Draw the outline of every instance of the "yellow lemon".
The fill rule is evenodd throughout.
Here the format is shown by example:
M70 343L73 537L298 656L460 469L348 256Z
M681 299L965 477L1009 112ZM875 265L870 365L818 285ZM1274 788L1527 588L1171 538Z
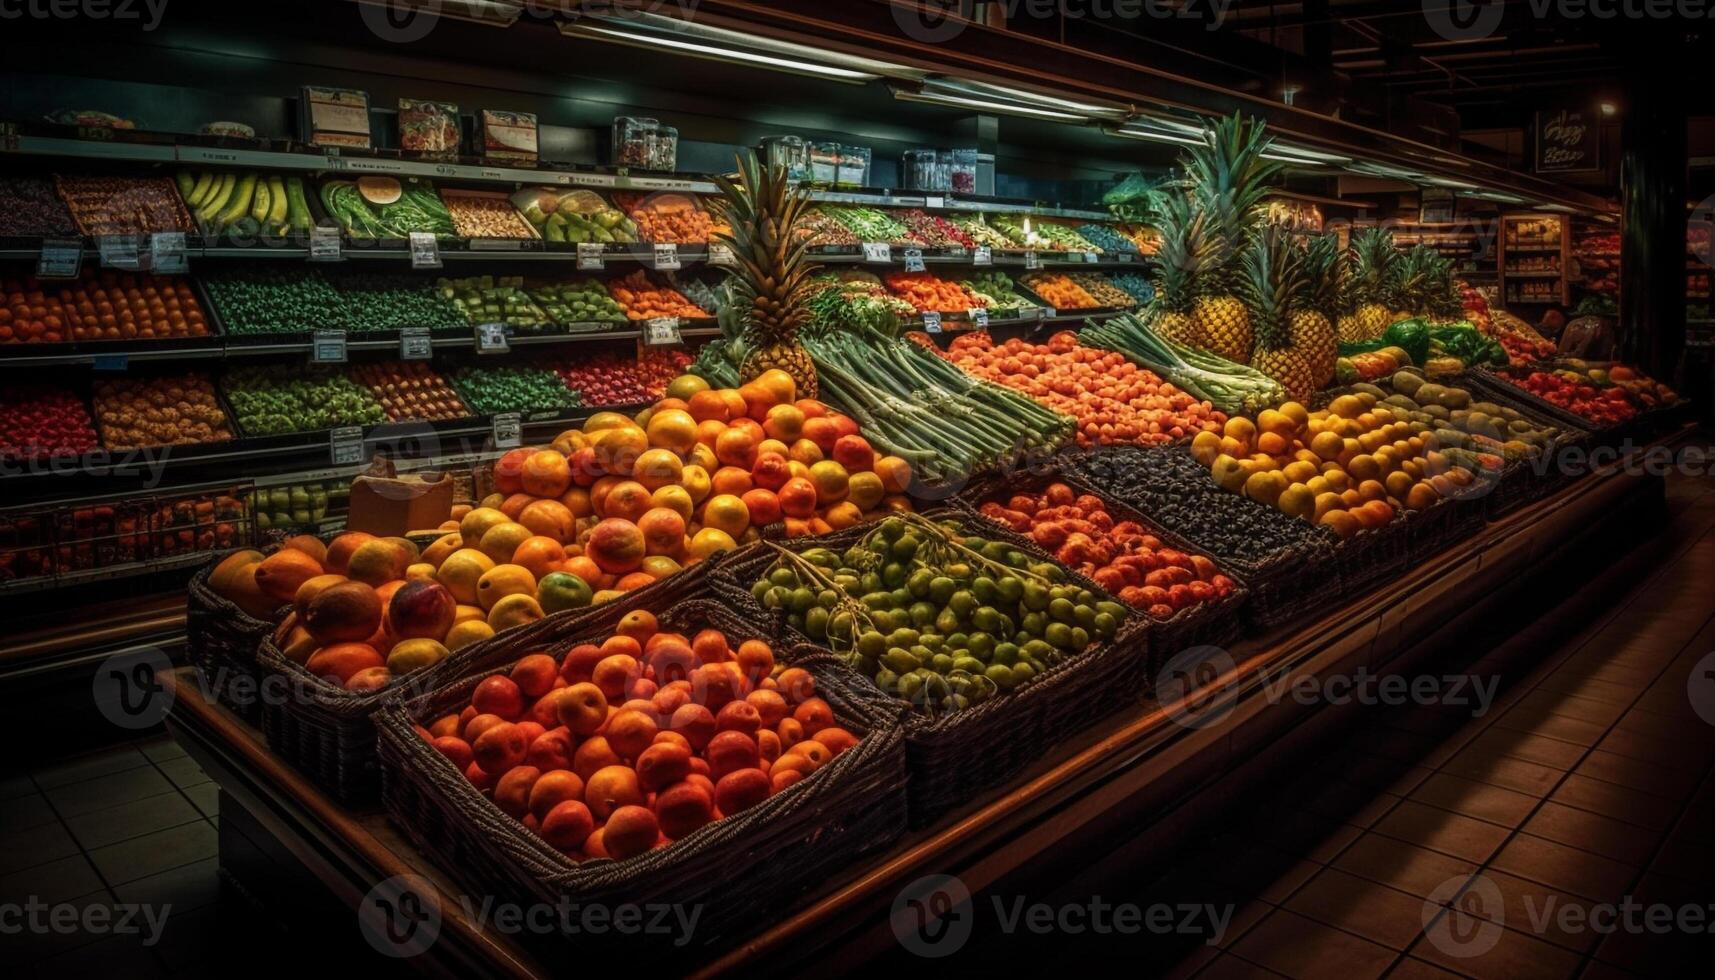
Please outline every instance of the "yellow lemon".
M494 606L502 599L511 595L526 595L534 597L536 590L536 582L533 575L521 566L510 564L497 565L482 575L477 585L477 598L482 607L490 611L491 624Z
M477 605L478 582L495 564L486 554L473 548L465 548L454 552L443 561L437 572L437 580L450 591L460 604Z

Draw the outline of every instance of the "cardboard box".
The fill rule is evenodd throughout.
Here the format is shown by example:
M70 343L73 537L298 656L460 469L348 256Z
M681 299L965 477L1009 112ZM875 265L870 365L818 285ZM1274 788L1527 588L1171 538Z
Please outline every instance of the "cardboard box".
M355 478L352 486L347 523L348 530L362 531L382 537L400 536L419 531L432 531L449 519L454 498L454 481L449 473L412 474L391 477L366 475Z

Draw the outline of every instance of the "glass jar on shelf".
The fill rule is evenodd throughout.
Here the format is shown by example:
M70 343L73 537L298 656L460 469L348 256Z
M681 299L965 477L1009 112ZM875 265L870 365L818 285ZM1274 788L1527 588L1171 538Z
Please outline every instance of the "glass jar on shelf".
M649 159L648 168L660 171L676 171L678 134L676 127L666 126L658 126L649 133L648 143L649 147Z
M793 135L764 137L762 145L767 163L770 167L778 166L784 168L789 180L796 183L810 180L810 164L808 147L804 140Z
M838 182L841 151L840 143L832 142L814 142L809 146L811 177L811 183L818 188L826 189L834 187Z
M619 116L614 119L612 127L612 155L614 166L648 168L651 164L652 135L659 125L658 120L652 118Z
M944 156L948 158L948 175L946 189L956 193L974 194L976 190L978 150L974 149L959 149L946 152Z
M937 184L937 151L930 148L904 151L902 162L902 179L904 189L932 191L944 189Z
M841 145L839 162L836 185L842 189L861 189L867 186L873 151L868 147L851 146Z

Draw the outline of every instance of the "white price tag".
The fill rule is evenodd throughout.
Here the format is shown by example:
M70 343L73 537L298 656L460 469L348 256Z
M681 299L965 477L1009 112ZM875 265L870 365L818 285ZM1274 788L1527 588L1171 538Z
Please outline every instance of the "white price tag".
M432 358L432 342L430 329L422 327L405 327L400 330L400 360L427 360Z
M409 246L412 269L437 269L442 267L436 236L430 232L413 231L409 233Z
M316 330L312 336L311 363L345 363L348 357L346 332L339 330Z
M1026 250L1024 254L1024 265L1027 270L1036 270L1042 267L1040 259L1036 251L1032 250Z
M80 273L82 253L82 244L80 240L67 239L63 240L43 240L36 270L36 276L41 279L76 279Z
M925 311L921 314L925 330L931 334L938 334L942 332L942 314L938 311L929 310Z
M308 260L314 262L335 262L343 260L341 234L337 226L317 225L312 227L310 232Z
M925 272L925 266L923 254L921 248L912 247L904 249L903 255L905 272Z
M992 265L993 260L991 247L987 246L977 246L972 253L972 264L978 266L983 266Z
M519 412L495 414L492 418L492 437L496 448L515 448L521 445L522 418Z
M925 199L925 207L931 209L945 208L945 198L941 196L927 196Z
M680 344L682 340L680 332L680 322L678 318L668 317L664 318L656 318L645 321L642 338L643 343L647 346L668 346Z
M348 466L361 464L364 460L363 428L359 426L350 426L330 429L330 464L337 466Z
M1083 252L1083 261L1087 264L1094 264L1099 263L1099 257L1098 253L1092 252Z
M141 269L140 243L138 235L104 235L97 238L101 266L134 271Z
M505 324L501 322L491 322L477 325L474 329L475 343L475 351L479 354L503 354L510 350Z
M986 329L989 324L989 314L987 308L972 308L969 312L969 318L974 327L978 329Z
M605 247L603 243L597 242L579 242L577 246L577 253L576 268L580 271L602 271L605 267Z
M150 268L157 274L184 273L188 271L188 262L186 254L186 235L182 232L157 232L152 235L150 246L151 257Z
M863 258L866 263L880 263L884 264L891 263L892 259L891 245L887 243L863 243L862 248Z
M1040 315L1042 319L1053 319L1058 317L1058 313L1057 309L1050 307L1045 307L1040 310Z
M711 242L708 248L708 263L713 266L736 266L737 262L731 247L725 244Z
M673 271L681 268L676 243L656 243L653 247L653 268L658 271Z

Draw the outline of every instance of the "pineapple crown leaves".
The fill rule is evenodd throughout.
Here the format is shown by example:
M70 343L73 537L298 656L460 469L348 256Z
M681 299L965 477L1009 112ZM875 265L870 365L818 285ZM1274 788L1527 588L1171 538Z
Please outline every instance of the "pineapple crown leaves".
M760 300L779 310L782 317L794 316L802 307L809 280L817 266L805 260L807 240L795 232L811 203L807 194L789 178L784 165L764 166L753 151L737 155L738 180L720 174L713 178L722 195L709 201L710 211L731 230L714 232L714 238L732 248L737 266L733 276L738 297L753 304Z
M1189 183L1203 207L1211 212L1221 238L1230 250L1229 258L1238 253L1259 221L1258 211L1268 191L1268 186L1284 169L1281 163L1265 159L1263 155L1273 143L1262 120L1246 118L1237 112L1205 126L1202 145L1187 150L1181 158Z
M1311 285L1307 273L1308 250L1306 245L1282 224L1266 223L1251 236L1248 247L1240 256L1238 262L1242 272L1239 289L1251 313L1258 348L1269 350L1281 350L1291 346L1290 321L1294 309L1304 302Z
M1209 215L1201 209L1193 207L1191 199L1184 191L1175 190L1161 196L1152 206L1152 223L1162 238L1152 270L1157 302L1162 308L1177 312L1187 311L1196 295L1197 278L1203 270L1213 265L1219 250L1219 243L1209 226Z
M1355 305L1367 303L1381 303L1386 301L1389 284L1395 280L1395 269L1401 258L1390 232L1380 227L1372 227L1352 240Z
M1351 271L1345 254L1334 235L1319 235L1311 239L1306 254L1307 273L1311 282L1308 302L1311 307L1332 319L1343 310Z

